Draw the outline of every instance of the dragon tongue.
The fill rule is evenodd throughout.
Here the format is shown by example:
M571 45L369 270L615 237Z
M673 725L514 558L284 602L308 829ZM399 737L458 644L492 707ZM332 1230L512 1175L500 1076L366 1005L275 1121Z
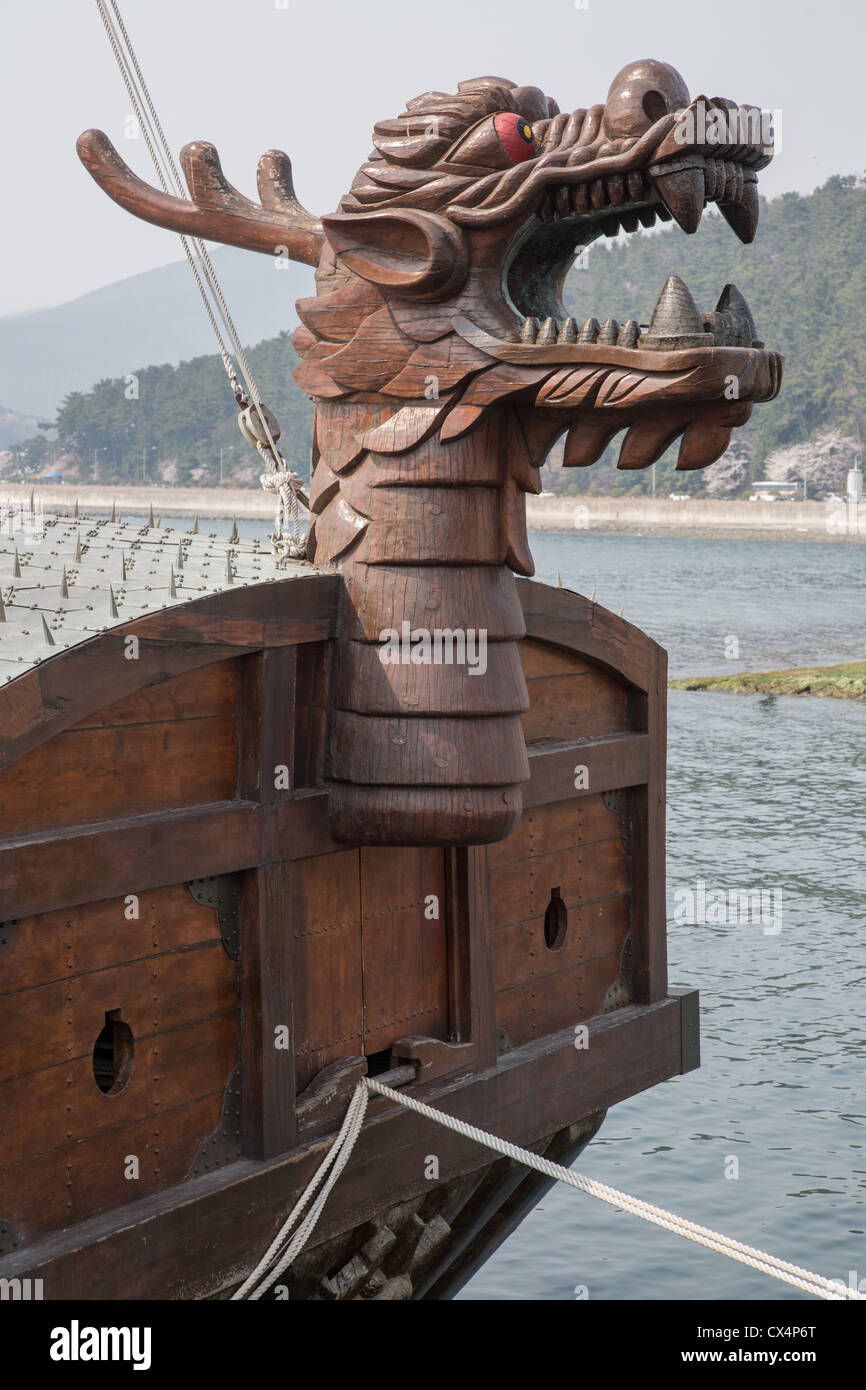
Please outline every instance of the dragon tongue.
M699 225L704 205L705 187L703 172L700 168L687 168L670 171L654 173L654 183L660 197L672 216L685 232L693 233Z

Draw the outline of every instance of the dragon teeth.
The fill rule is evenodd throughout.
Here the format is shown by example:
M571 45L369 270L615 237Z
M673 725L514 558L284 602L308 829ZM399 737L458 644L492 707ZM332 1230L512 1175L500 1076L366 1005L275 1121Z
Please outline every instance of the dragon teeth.
M597 342L600 345L616 345L620 334L620 326L616 320L611 318L606 320L598 335Z
M688 288L679 276L670 276L664 285L652 315L648 331L640 339L640 347L660 350L670 350L707 345L703 322Z
M564 321L558 337L559 343L573 343L577 341L578 333L576 320L572 317L567 317Z
M523 343L535 343L538 332L538 325L537 321L533 316L525 318L520 331L520 338Z
M636 348L638 343L639 331L639 324L633 319L629 319L620 330L617 340L617 346L628 348Z
M537 343L547 345L556 343L558 339L558 327L556 319L548 316L544 321L536 340Z
M582 343L596 343L600 330L600 325L598 321L595 317L590 317L585 320L580 329L577 342Z

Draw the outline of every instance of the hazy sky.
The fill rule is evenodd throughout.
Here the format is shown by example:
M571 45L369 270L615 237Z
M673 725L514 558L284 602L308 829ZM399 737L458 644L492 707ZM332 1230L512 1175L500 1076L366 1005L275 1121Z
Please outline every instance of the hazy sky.
M369 149L373 121L397 115L405 100L431 87L454 91L457 80L488 73L543 87L566 110L604 100L611 79L624 64L641 57L663 58L679 68L693 94L722 95L781 112L781 152L759 182L767 195L795 189L807 192L835 172L861 172L866 162L862 113L864 21L858 0L480 0L123 0L121 9L174 152L190 139L205 138L217 144L229 180L254 195L256 158L268 147L284 148L292 157L300 200L317 213L332 211ZM87 126L102 127L140 175L151 177L143 141L123 138L129 104L92 0L2 0L3 48L0 63L5 195L0 263L0 314L63 302L109 282L179 258L177 239L124 213L99 191L76 159L74 139Z

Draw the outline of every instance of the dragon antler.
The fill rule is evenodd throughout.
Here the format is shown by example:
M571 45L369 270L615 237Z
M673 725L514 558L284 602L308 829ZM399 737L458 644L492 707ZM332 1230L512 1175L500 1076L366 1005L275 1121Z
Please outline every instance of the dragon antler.
M103 131L92 129L82 133L77 142L77 153L95 181L121 207L142 219L174 231L275 256L284 249L291 259L315 266L319 261L324 238L320 221L300 205L294 191L290 158L283 152L270 149L260 158L256 175L261 206L244 196L225 179L215 146L199 140L183 147L180 158L191 201L167 194L145 183L128 167Z

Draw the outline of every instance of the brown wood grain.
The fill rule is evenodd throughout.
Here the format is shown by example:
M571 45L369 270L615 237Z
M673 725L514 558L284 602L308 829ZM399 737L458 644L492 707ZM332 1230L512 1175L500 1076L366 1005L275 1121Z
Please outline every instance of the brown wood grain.
M224 1087L237 1057L237 1017L234 1008L226 1013L160 1031L137 1044L128 1086L116 1094L103 1094L94 1081L92 1055L85 1055L8 1079L0 1085L0 1171L112 1130L178 1107L190 1100L213 1094ZM0 1176L0 1188L16 1185L15 1173ZM58 1171L64 1166L61 1158L57 1159Z
M569 907L565 940L560 950L549 949L545 942L543 913L534 918L505 926L495 931L493 947L496 991L506 990L532 979L540 980L596 958L621 953L630 927L630 901L626 892L597 902Z
M265 1164L246 1161L176 1190L108 1215L0 1259L0 1277L42 1276L51 1298L154 1298L203 1296L239 1279L251 1269L276 1232L285 1213L313 1175L325 1152L326 1142ZM589 1021L590 1045L584 1052L574 1049L572 1028L503 1056L497 1068L465 1081L434 1084L424 1096L430 1103L526 1145L678 1073L681 1056L680 999L669 999L648 1008L626 1008ZM370 1114L349 1164L325 1209L316 1236L321 1242L380 1213L390 1205L423 1191L425 1157L430 1151L430 1122L399 1108L372 1100ZM485 1160L475 1144L445 1130L436 1137L442 1179L473 1171Z
M334 1060L363 1052L362 952L359 850L349 850L342 853L297 861L293 866L291 884L291 930L294 943L293 969L295 1043L298 1091L302 1091L319 1070Z
M0 1018L0 1081L78 1057L90 1057L96 1040L105 1025L106 1012L120 1009L135 1038L146 1039L168 1026L177 1026L232 1009L237 1002L236 970L220 941L96 970L58 982L52 982L4 996Z
M11 941L3 952L0 967L0 995L83 975L135 960L221 939L216 911L195 901L185 884L174 884L135 895L137 902L126 897L112 898L20 918Z
M238 692L238 660L227 660L210 663L141 690L87 716L71 727L76 730L216 717L233 717L236 711Z
M226 799L234 796L237 777L237 718L231 715L68 731L27 754L0 773L0 835L20 836L27 832Z
M366 847L360 853L364 1019L364 1053L369 1054L385 1049L396 1039L411 1034L447 1038L448 1032L446 897L444 851L427 847L386 848ZM436 918L424 913L436 910Z

